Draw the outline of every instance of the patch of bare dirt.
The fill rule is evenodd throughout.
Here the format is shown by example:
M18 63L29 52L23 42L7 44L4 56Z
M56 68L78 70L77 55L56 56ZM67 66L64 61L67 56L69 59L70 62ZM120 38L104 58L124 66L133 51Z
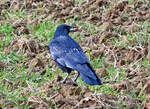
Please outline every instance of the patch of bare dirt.
M75 18L75 20L87 19L95 24L100 25L102 24L106 26L104 27L108 27L106 25L111 23L113 26L126 25L126 26L131 24L134 21L145 21L145 20L149 21L150 19L150 12L148 7L149 3L150 2L138 1L131 5L125 0L118 3L112 7L109 7L112 5L109 5L116 2L112 0L102 0L84 1L79 4L72 0L47 1L43 0L39 1L32 0L22 1L17 0L13 1L4 0L0 5L2 5L1 10L6 9L11 9L16 12L20 9L23 9L29 13L34 12L35 9L37 9L36 14L40 16L42 18L52 18L58 21L64 21L71 18ZM44 10L45 8L44 12L40 12L39 7L41 7L41 5ZM22 30L26 33L28 33L29 32L26 28ZM108 7L109 8L110 8L106 14L107 15L104 14ZM18 27L17 25L14 27ZM42 16L40 15L43 14Z
M72 86L67 85L65 86L61 84L58 84L54 81L50 83L47 83L42 87L37 90L39 90L43 92L47 93L47 97L51 98L49 99L51 100L42 100L38 98L34 98L34 97L29 100L30 102L34 103L38 102L40 105L38 106L43 105L48 106L47 109L50 106L55 106L56 104L60 107L57 108L63 109L67 108L65 107L76 108L87 108L91 107L96 108L96 109L101 107L102 108L117 108L117 107L119 103L119 98L116 96L109 94L110 95L102 94L97 94L91 91L86 87L75 87L71 85Z
M3 70L6 66L6 64L5 63L0 61L0 70Z

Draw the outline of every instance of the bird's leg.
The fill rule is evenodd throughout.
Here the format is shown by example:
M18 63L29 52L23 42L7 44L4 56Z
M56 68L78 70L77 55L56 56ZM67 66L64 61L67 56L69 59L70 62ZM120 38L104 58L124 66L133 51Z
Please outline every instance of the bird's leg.
M80 74L79 75L79 71L78 73L74 80L73 79L73 84L74 86L78 86L77 82L76 82Z
M80 74L79 75L79 71L76 77L75 76L74 82L76 82Z
M67 73L67 75L64 80L61 81L61 83L66 83L66 81L68 78L70 74L71 73Z

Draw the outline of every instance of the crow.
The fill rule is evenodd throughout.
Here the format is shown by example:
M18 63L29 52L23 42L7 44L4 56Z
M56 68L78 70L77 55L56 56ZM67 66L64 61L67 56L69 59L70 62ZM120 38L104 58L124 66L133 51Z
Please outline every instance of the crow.
M57 65L62 71L67 73L67 75L63 81L62 82L62 83L66 83L66 81L72 70L76 70L78 73L74 80L74 82L75 84L79 76L81 76L85 83L91 85L101 85L102 83L98 76L96 74L94 69L93 69L89 60L78 43L73 39L69 36L69 32L75 32L79 30L76 26L70 26L66 24L62 24L58 26L56 30L52 41L49 45L49 50L53 60L54 60Z

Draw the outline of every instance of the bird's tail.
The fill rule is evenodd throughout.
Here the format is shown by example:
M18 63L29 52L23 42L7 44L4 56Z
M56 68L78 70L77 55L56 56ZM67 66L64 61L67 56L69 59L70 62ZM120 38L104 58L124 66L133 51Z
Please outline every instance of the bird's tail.
M79 64L77 66L77 70L80 74L82 78L87 84L92 85L101 85L102 83L98 76L96 74L92 67L91 68L90 64L81 64L83 65Z

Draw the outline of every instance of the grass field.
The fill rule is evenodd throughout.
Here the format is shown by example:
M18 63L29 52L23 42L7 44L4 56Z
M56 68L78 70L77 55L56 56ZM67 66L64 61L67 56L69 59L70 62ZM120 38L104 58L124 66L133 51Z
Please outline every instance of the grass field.
M150 1L134 0L130 1L102 0L89 1L83 0L59 0L48 1L46 0L15 0L11 1L7 0L0 0L0 108L9 109L42 109L40 108L49 109L71 109L80 108L103 109L140 109L144 107L148 109L150 108L150 90L149 92L150 84L150 30ZM92 65L104 83L100 86L91 86L84 83L80 77L78 80L78 87L56 83L66 76L56 65L53 61L49 53L48 46L52 39L57 26L64 23L71 25L75 25L83 31L70 34L70 36L80 43L80 44L90 60ZM72 72L70 78L74 78L76 72Z

